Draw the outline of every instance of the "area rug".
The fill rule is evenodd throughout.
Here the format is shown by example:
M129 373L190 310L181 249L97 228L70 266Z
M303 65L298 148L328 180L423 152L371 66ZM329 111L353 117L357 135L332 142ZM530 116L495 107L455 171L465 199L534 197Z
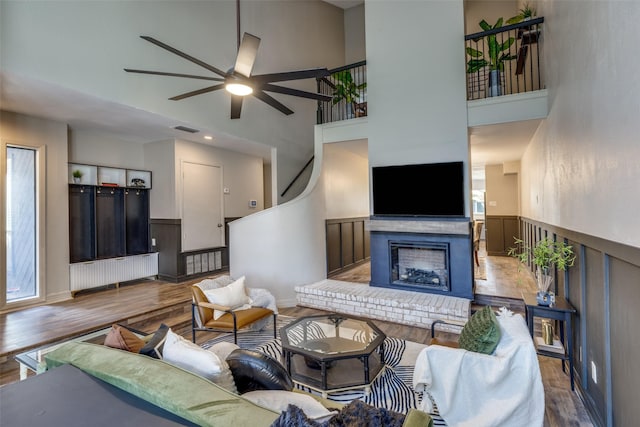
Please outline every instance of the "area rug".
M386 367L382 374L377 377L371 385L371 392L366 396L363 390L353 390L329 393L328 399L343 404L347 404L353 400L358 399L375 406L406 414L410 408L416 408L422 398L422 393L415 393L412 385L414 365L418 354L426 345L397 338L387 337L384 344L384 359L386 363ZM238 345L242 348L255 349L270 355L277 360L281 360L281 344L279 338L273 340L272 329L269 325L262 331L248 331L238 334ZM202 344L202 347L206 349L219 342L233 342L233 334L223 334ZM280 315L277 319L277 326L278 330L295 319L294 317ZM447 426L437 412L431 414L435 426ZM313 394L320 394L303 386L297 385L300 389Z

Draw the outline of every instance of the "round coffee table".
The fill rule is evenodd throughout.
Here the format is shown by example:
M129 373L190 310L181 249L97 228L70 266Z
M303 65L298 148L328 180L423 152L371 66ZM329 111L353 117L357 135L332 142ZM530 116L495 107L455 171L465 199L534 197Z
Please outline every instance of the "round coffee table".
M367 395L370 390L370 384L384 369L384 342L386 335L370 320L339 314L324 315L303 317L280 329L284 362L287 370L294 382L318 391L325 397L330 392L360 388L364 388Z

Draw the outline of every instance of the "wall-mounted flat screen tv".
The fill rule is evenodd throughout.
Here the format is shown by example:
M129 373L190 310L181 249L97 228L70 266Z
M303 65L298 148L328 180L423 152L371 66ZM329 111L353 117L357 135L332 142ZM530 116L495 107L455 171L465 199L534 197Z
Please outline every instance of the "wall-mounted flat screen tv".
M451 162L447 163L417 164L411 165L372 167L372 178L373 214L383 216L423 216L446 217L464 217L465 213L464 192L464 178L463 162Z

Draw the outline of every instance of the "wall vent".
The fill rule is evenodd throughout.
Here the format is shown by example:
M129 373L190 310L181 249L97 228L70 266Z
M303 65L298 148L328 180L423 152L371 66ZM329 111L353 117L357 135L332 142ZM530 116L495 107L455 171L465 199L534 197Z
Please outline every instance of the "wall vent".
M198 133L199 131L199 130L191 128L184 126L175 126L174 129L186 132L193 133Z

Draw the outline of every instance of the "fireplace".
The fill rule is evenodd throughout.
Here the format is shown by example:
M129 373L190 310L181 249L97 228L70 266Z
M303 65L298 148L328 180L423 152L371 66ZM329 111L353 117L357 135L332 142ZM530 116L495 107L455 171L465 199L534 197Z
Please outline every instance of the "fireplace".
M374 217L367 223L370 232L371 264L371 286L382 287L438 294L473 299L473 257L471 224L468 218L456 219L426 219L422 218L400 219L379 219Z
M390 267L390 281L392 285L401 285L443 291L449 291L449 243L422 243L389 241L389 250L391 258Z

